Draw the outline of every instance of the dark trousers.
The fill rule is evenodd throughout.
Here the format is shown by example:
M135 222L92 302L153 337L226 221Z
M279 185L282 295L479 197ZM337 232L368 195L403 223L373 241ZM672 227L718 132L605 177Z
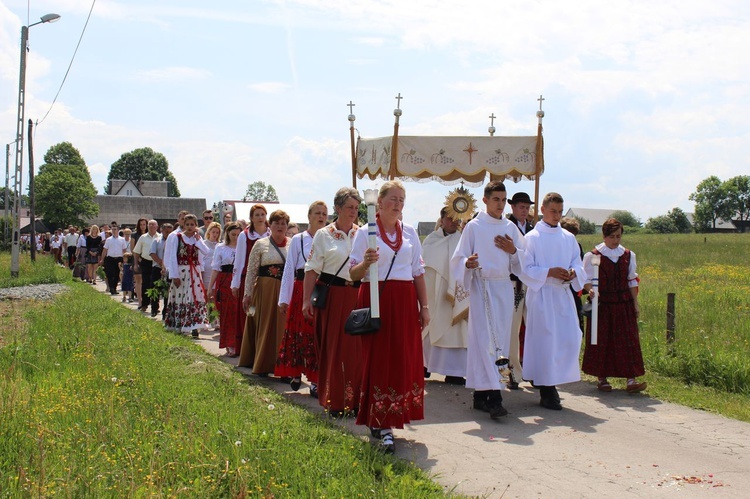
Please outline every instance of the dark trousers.
M69 246L67 247L68 259L68 265L70 269L73 269L75 261L76 261L75 254L76 256L77 247L75 246Z
M153 261L140 258L139 260L139 264L141 275L141 288L138 292L141 298L141 308L146 309L151 302L147 292L153 285L152 269L153 265Z
M162 279L161 268L152 265L151 274L151 287L153 287L153 284ZM159 309L159 303L158 299L156 300L150 301L151 309L152 313L158 313ZM163 309L166 309L167 299L168 301L168 296L164 296L164 305Z
M110 293L114 295L117 291L117 287L119 280L119 263L123 261L122 257L113 257L107 256L104 260L104 269Z

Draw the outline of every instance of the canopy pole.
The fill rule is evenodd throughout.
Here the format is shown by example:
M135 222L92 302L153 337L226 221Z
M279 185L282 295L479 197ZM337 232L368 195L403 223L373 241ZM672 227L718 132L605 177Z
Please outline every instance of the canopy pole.
M536 146L535 165L535 192L534 196L535 208L535 223L538 223L540 219L539 197L540 179L542 169L544 149L543 146L543 130L542 121L545 114L541 107L544 100L543 96L540 94L538 101L539 101L539 109L536 113L538 120L537 142Z
M357 185L357 165L356 150L354 136L354 124L356 117L353 113L353 108L355 105L350 99L350 103L346 105L349 107L350 113L348 116L348 120L350 123L350 146L351 150L352 170L352 187L356 189Z
M404 98L399 94L395 97L397 100L397 108L393 112L395 118L393 138L392 139L391 158L388 177L391 181L395 178L397 171L398 147L398 139L399 119L402 114L402 110L400 108L400 101Z

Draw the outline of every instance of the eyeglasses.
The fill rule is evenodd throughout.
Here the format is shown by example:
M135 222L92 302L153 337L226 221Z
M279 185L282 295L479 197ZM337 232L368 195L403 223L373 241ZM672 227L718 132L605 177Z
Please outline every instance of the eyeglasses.
M213 220L214 217L212 216L208 217L203 217L204 220Z

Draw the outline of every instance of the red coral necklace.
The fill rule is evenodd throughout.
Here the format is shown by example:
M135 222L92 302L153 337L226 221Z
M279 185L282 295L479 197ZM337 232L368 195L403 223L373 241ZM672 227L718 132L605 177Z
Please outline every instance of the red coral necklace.
M403 231L400 222L396 220L396 240L392 243L385 230L380 217L379 212L376 216L376 221L382 237L381 238L384 243L395 252L398 252L402 244L403 240Z

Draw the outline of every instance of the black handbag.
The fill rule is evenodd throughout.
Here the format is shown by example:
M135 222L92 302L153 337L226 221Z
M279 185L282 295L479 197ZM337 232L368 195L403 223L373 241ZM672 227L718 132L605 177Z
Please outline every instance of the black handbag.
M380 318L371 318L371 308L369 308L356 309L351 312L346 321L344 328L345 332L350 335L359 335L370 334L376 332L380 329Z
M349 260L349 258L347 258L337 271L333 278L326 284L316 283L311 296L311 305L316 308L323 309L326 305L329 288L333 279L338 276L343 267Z
M318 308L325 308L327 302L327 298L329 286L328 284L320 284L316 283L312 292L311 299L311 303L313 307Z
M362 335L374 333L380 329L381 323L380 318L371 318L371 307L358 309L352 310L345 323L344 332L350 335ZM385 279L383 283L387 281L394 263L397 252L395 252Z

